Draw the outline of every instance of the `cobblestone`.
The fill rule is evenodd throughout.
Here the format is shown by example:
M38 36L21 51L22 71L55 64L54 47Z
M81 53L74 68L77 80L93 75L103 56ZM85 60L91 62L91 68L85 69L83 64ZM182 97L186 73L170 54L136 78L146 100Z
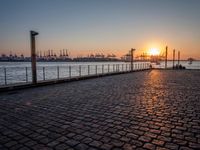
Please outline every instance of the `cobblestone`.
M137 72L106 77L53 85L15 91L4 93L0 93L0 149L17 150L52 150L115 150L119 149L130 150L134 149L143 150L147 149L158 150L168 150L172 149L177 150L187 150L200 149L200 71L182 70L178 71L168 70L148 70L150 71Z

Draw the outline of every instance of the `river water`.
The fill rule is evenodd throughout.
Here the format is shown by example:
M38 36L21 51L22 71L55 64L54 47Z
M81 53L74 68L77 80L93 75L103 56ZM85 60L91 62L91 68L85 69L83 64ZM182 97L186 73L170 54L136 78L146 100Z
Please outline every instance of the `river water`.
M127 69L128 69L130 63L118 62L37 62L37 78L39 81L44 80L48 80L62 78L81 76L88 75L99 74L108 72L112 72L118 69L120 71ZM0 85L10 84L17 83L31 82L32 78L31 69L31 63L29 62L0 62ZM117 69L117 64L119 66Z
M38 62L37 65L37 78L39 81L70 77L74 77L79 76L98 74L110 72L121 71L130 70L130 63L120 62ZM31 69L31 63L29 62L0 62L0 86L7 84L31 82L32 78ZM200 69L200 61L194 61L190 65L188 61L182 61L179 63L187 68L185 69ZM142 67L146 67L145 66L146 63L142 62L135 62L134 65L134 69L136 70ZM161 62L160 65L151 64L155 68L164 68L165 64L164 62ZM168 67L172 67L172 61L168 61Z

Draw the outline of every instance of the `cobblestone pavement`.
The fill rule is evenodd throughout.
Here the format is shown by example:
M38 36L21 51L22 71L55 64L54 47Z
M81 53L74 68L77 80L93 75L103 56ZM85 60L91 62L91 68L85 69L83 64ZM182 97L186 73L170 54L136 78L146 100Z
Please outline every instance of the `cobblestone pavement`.
M193 71L187 70L183 71L161 70L154 70L111 76L68 83L47 86L5 93L0 94L0 150L8 149L13 150L27 150L31 149L36 150L66 150L93 150L97 149L102 150L118 150L123 149L127 150L136 149L140 150L147 149L165 150L170 149L175 150L179 149L181 150L200 149L200 71Z

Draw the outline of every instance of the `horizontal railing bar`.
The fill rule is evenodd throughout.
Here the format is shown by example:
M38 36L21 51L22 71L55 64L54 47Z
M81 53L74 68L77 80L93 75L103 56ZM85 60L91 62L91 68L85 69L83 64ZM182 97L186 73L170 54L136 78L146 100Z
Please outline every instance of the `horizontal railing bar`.
M106 63L102 64L84 64L82 65L78 64L74 65L58 66L38 66L37 68L38 74L38 81L57 80L59 80L63 78L71 78L79 76L80 77L88 76L93 75L101 75L113 73L128 72L132 71L131 70L130 66L131 67L130 63L119 64L119 63ZM12 67L5 67L3 68L4 72L4 85L11 84L26 82L27 84L31 79L31 67L25 67L25 80L24 79L24 78L20 80L14 80L15 76L11 73L9 72L13 72ZM134 62L133 69L133 71L138 70L150 69L150 63L140 63ZM21 68L23 68L24 70L24 67L17 67L19 74L16 75L17 79L19 76L24 77ZM11 79L13 80L15 81L11 81ZM101 70L101 71L98 70L102 69ZM9 70L11 69L12 71Z

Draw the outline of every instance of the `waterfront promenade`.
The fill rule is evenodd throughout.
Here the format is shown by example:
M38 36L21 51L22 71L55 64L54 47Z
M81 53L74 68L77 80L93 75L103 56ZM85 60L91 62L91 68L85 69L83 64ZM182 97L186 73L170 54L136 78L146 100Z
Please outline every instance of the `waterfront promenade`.
M52 85L4 93L0 93L0 150L8 149L15 150L66 150L93 150L97 149L102 150L118 150L123 149L127 150L136 149L148 149L165 150L170 149L175 150L182 149L180 150L200 149L200 71L190 70L148 70L146 71L136 72L86 80Z

